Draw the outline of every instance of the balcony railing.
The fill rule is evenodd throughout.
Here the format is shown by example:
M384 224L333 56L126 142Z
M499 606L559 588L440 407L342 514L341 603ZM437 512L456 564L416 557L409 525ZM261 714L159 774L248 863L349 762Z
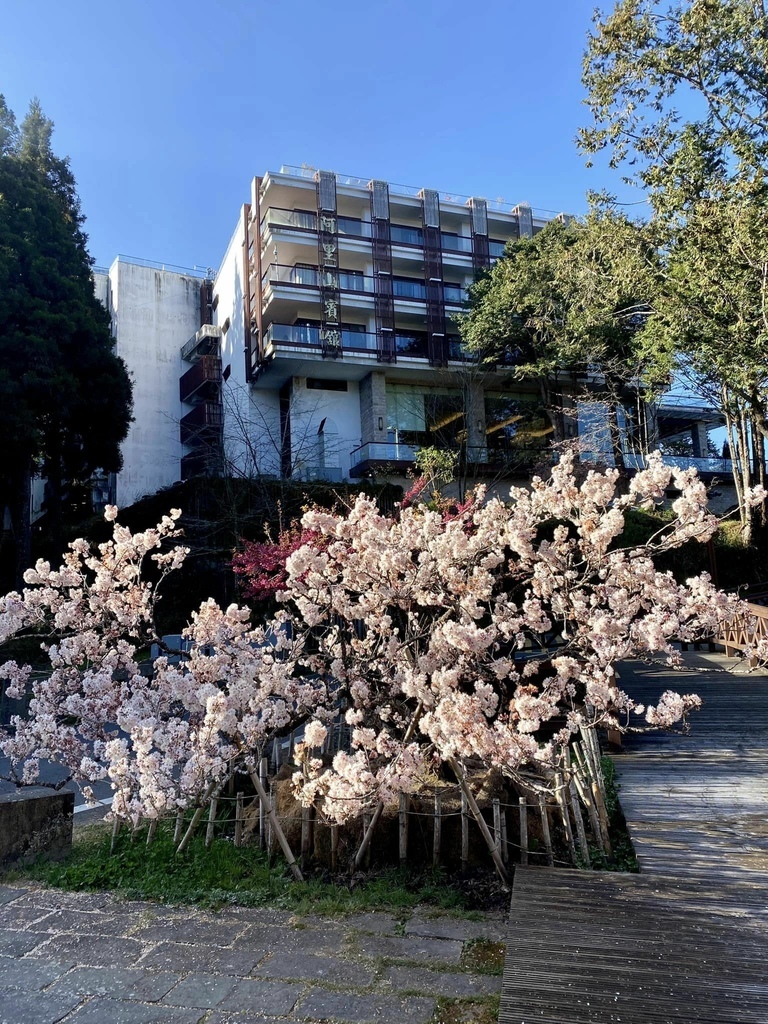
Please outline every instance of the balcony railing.
M270 264L264 273L262 279L262 289L266 290L269 286L283 285L315 289L319 288L319 272L316 267L293 266ZM375 294L375 278L347 271L340 271L337 275L339 288L341 292L371 295ZM426 286L422 281L398 279L392 281L393 296L398 299L421 302L426 301ZM466 295L463 286L447 283L444 287L444 299L447 304L460 305L465 301ZM333 275L336 272L323 270L322 274Z
M312 326L273 324L268 329L265 335L265 347L274 346L321 347L320 328ZM344 351L350 350L375 351L377 347L375 334L346 330L342 330L342 347Z
M283 228L295 230L315 232L317 228L317 214L311 211L299 210L292 210L270 207L263 216L260 227L262 235L266 228ZM338 235L367 239L371 238L371 223L357 218L338 216L337 221Z
M220 436L223 426L223 410L221 404L214 402L201 402L180 420L180 440L183 445L213 445Z
M289 325L272 323L264 335L265 349L276 346L285 347L321 348L320 330L317 326ZM396 331L395 336L396 353L399 357L425 358L429 357L428 339L426 334L412 334ZM377 352L377 336L373 333L342 329L342 351L347 352ZM462 361L472 358L462 351L460 339L449 337L447 341L448 345L448 358L452 361Z
M317 232L317 215L314 211L300 210L292 210L270 207L263 216L260 225L262 237L267 229L284 229L305 232ZM419 248L423 247L423 230L417 226L390 224L390 236L393 244L410 246ZM338 216L336 222L339 235L352 238L370 239L372 235L371 223L358 218ZM450 232L441 232L442 247L445 252L471 254L472 250L472 237Z
M216 396L221 381L222 365L219 357L211 355L205 355L182 375L179 383L180 401L186 403L198 402Z
M525 473L545 463L550 464L554 457L551 448L525 448L511 445L502 447L480 446L466 446L443 449L454 453L457 457L459 471L482 475L509 473ZM416 460L417 453L422 444L389 441L364 443L350 453L350 476L360 476L370 467L391 465L399 470L413 464Z

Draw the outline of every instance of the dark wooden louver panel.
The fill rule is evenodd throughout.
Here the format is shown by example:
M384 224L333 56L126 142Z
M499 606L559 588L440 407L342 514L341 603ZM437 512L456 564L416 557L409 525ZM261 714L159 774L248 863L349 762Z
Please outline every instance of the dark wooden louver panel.
M441 238L439 196L436 191L424 189L419 193L422 201L423 235L427 312L428 350L430 364L434 366L447 366L447 355Z
M472 241L472 250L473 268L477 273L485 269L490 265L490 255L487 210L487 204L485 199L473 197L469 200Z
M338 358L342 353L341 312L339 269L339 253L336 184L336 177L333 172L319 171L316 176L317 190L318 264L318 279L320 295L320 335L322 357Z
M377 345L377 361L391 363L396 361L395 324L392 273L392 263L389 194L389 188L387 182L375 180L369 184L370 191L372 230L372 247Z

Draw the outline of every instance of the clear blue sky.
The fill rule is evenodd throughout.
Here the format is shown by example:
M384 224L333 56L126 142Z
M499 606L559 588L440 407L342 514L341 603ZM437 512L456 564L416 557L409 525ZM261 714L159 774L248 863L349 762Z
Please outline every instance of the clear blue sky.
M608 187L627 199L640 198L604 167L588 171L573 141L578 126L586 119L579 68L595 0L440 0L356 0L208 0L124 0L105 4L80 0L32 0L7 6L0 36L0 89L20 119L35 94L56 125L55 151L71 157L87 222L91 251L98 264L109 264L118 252L183 265L218 265L254 174L292 162L403 183L520 202L555 211L584 212L586 189Z

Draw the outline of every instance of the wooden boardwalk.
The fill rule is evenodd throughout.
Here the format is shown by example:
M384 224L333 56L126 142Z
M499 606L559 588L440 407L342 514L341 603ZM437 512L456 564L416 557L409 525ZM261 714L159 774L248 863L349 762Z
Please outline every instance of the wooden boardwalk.
M768 675L731 675L724 670L737 663L717 655L688 654L686 663L706 670L673 674L635 664L621 666L622 685L637 699L649 704L665 689L700 693L705 708L693 717L693 733L686 738L654 734L631 738L616 762L622 804L640 864L641 874L594 873L534 868L516 870L500 1014L500 1024L685 1024L689 1022L768 1024Z

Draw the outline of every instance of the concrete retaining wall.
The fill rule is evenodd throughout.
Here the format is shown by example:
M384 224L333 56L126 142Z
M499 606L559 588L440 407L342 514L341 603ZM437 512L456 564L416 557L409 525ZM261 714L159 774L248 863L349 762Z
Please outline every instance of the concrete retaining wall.
M73 792L56 792L40 787L21 788L14 792L0 794L0 868L31 862L42 854L52 859L61 859L71 850L72 841L74 796Z

